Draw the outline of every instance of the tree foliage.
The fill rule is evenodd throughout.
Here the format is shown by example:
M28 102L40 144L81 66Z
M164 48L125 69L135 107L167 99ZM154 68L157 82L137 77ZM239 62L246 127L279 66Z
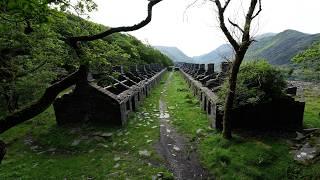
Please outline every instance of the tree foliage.
M283 97L284 93L283 92L287 85L284 77L280 69L273 66L264 60L259 60L257 61L250 61L245 63L241 65L240 70L238 76L237 85L237 89L234 102L234 108L235 108L249 104L255 104L268 102L275 98ZM222 103L225 98L229 84L226 80L221 89L218 93L219 98Z
M7 8L2 16L0 27L0 49L1 53L0 72L1 77L0 84L0 114L4 114L4 112L11 112L39 98L45 89L53 82L58 80L74 71L83 63L90 64L90 71L110 73L111 66L120 65L127 67L134 64L141 64L158 63L167 66L172 63L170 59L148 45L144 44L133 36L117 33L111 36L98 40L81 44L83 55L80 60L75 57L74 50L64 42L65 38L74 36L96 34L108 28L101 25L90 22L71 14L57 11L48 6L49 1L33 1L16 1L11 5L9 1L1 3L6 3ZM19 21L20 17L28 15L19 12L24 12L23 7L31 8L33 3L43 3L48 13L42 12L36 10L38 15L45 16L46 21L37 21L33 19L32 23L33 31L30 33L25 33L25 22ZM68 1L50 1L51 3L66 2ZM17 9L11 11L10 8Z

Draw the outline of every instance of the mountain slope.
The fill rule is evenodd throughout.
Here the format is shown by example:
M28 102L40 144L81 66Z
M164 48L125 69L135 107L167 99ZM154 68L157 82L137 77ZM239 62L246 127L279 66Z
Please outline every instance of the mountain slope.
M210 63L221 64L219 63L225 60L225 59L229 59L232 55L233 54L233 50L231 46L228 44L223 44L216 49L206 54L199 56L197 56L193 57L194 61L194 62L199 63L207 64Z
M185 54L179 49L176 47L159 46L153 46L153 47L169 57L173 62L191 62L193 61L192 58L189 57Z
M211 63L220 64L220 62L224 61L227 59L231 59L234 53L233 54L233 50L230 44L223 44L214 50L206 54L200 56L196 56L192 58L198 63L206 63L204 64ZM257 41L258 40L275 36L277 34L273 33L266 33L256 37Z
M264 34L256 37L257 41L252 44L249 49L245 57L246 60L260 59L262 58L268 60L271 64L282 65L291 63L291 59L298 53L307 49L316 41L320 41L320 34L307 34L293 30L286 30L278 34L270 33ZM194 57L197 62L202 63L206 63L211 62L218 63L224 60L224 57L232 58L233 53L232 49L229 45L225 44L210 52L202 56Z
M254 59L263 58L268 60L272 64L280 65L289 64L292 58L298 53L307 49L311 46L313 42L320 40L320 34L315 34L313 35L307 34L292 30L286 30L272 37L264 38L257 42L252 44L252 45L249 49L248 53L246 55L246 59Z

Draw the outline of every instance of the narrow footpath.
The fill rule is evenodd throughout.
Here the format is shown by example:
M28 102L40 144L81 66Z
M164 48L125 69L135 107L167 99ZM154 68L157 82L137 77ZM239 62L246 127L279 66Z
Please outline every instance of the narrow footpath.
M167 167L173 172L175 178L179 180L194 179L209 179L208 173L202 168L195 152L190 152L191 147L189 147L187 139L180 134L171 126L170 121L170 115L167 109L167 105L164 97L166 94L167 88L170 83L172 79L173 72L170 72L168 79L167 79L159 101L160 118L160 141L157 145L157 150L161 156L165 159L167 163Z

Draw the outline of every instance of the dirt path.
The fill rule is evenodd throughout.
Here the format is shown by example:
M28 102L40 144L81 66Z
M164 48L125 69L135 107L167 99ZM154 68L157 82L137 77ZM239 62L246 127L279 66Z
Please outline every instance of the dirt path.
M214 179L209 177L208 173L202 168L198 160L195 152L189 151L192 149L188 143L188 140L181 135L177 133L177 132L170 124L170 116L167 110L167 106L165 101L164 96L167 90L168 85L172 78L172 71L166 81L165 87L161 93L161 97L159 101L160 117L160 141L157 145L157 150L161 156L163 156L167 163L168 168L172 171L176 179L182 180L191 179Z

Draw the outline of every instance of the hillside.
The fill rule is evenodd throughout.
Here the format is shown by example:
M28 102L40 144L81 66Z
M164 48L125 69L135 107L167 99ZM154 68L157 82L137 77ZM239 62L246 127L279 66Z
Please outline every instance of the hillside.
M269 33L260 35L256 37L257 41L252 44L249 49L246 55L245 59L249 60L252 59L258 59L262 58L268 60L272 64L281 65L290 64L293 57L299 53L307 49L316 41L320 41L320 34L307 34L293 30L286 30L277 34ZM206 63L211 62L218 63L224 60L224 57L231 57L233 53L229 45L225 44L207 54L198 57L194 57L198 62L202 63Z
M218 64L221 62L226 60L227 59L231 59L233 54L233 50L231 46L228 44L223 44L214 50L206 54L199 56L197 56L193 57L194 60L200 63L206 63L204 64L210 63L214 63ZM256 37L257 41L258 40L265 38L273 37L276 34L274 33L266 33Z
M7 109L7 103L4 94L12 99L18 98L13 108L14 109L39 98L45 88L52 82L73 72L78 68L80 63L89 62L91 71L96 72L104 72L111 73L111 66L123 65L125 68L131 65L156 63L168 66L172 64L171 60L160 52L149 46L144 44L133 36L125 34L119 33L114 34L101 40L81 44L83 55L78 60L74 54L74 50L62 40L69 36L74 36L94 34L106 29L106 27L69 14L53 11L51 13L55 15L50 16L50 22L33 24L34 30L30 33L24 33L24 23L17 24L2 20L0 22L0 74L2 79L0 85L0 112L5 112Z
M185 54L179 49L176 47L159 46L155 46L153 47L169 57L172 61L177 62L191 62L193 61L192 58L191 58Z
M193 57L194 61L198 63L205 63L203 64L212 63L219 64L226 59L228 59L232 56L233 52L232 47L228 44L223 44L216 49L206 54L199 56L197 56Z
M246 59L252 59L263 58L268 60L272 64L280 65L289 64L294 56L299 53L307 49L316 41L320 40L320 34L307 34L292 30L286 30L276 35L271 37L263 38L259 41L255 43L250 47L249 51L246 56Z

